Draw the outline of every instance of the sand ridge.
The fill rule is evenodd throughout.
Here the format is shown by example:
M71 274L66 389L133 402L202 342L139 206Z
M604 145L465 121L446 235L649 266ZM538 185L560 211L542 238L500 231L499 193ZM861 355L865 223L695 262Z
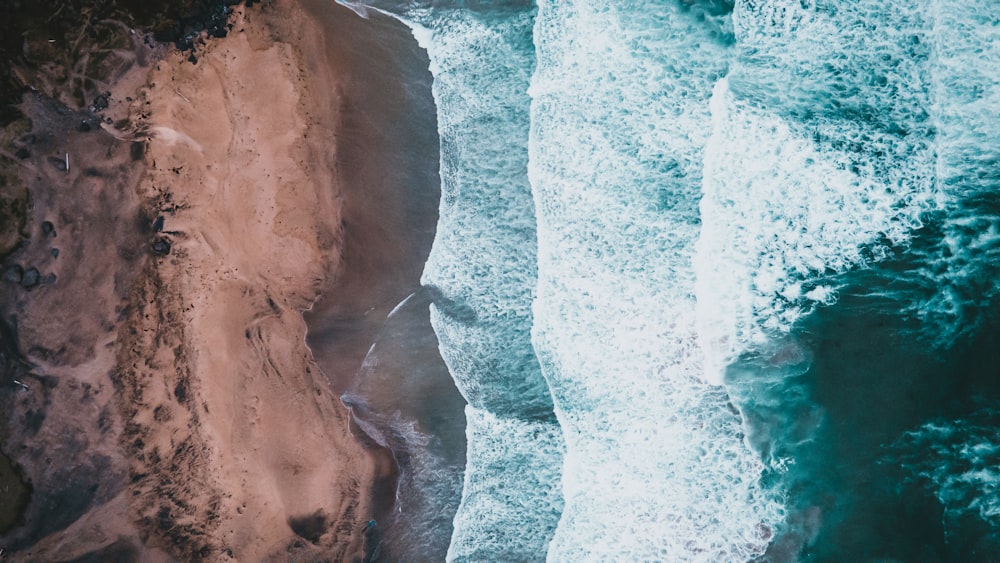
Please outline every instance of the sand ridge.
M161 242L170 244L169 253L150 261L132 303L119 360L126 441L130 448L131 509L151 542L186 558L253 560L316 557L345 560L362 557L374 459L349 433L346 411L332 393L306 347L302 311L313 303L330 264L338 264L339 215L330 127L336 105L308 95L303 51L322 34L289 2L267 12L239 10L232 24L241 31L208 45L193 65L177 52L160 62L134 107L150 136L146 157L149 169L140 189L149 217L164 216ZM274 35L277 29L295 32L278 41ZM323 80L324 73L313 73L308 80Z
M229 37L210 41L194 53L169 52L129 32L102 110L69 106L55 94L61 83L46 74L21 107L29 119L3 131L3 170L30 191L33 202L22 245L6 260L0 292L0 365L9 379L0 388L0 435L5 451L35 488L20 525L0 534L0 557L18 561L116 560L167 561L359 561L372 553L372 491L394 479L383 450L353 434L347 411L306 348L304 312L342 271L343 203L336 137L344 127L337 94L342 77L329 60L327 29L295 1L281 0L262 7L236 9Z

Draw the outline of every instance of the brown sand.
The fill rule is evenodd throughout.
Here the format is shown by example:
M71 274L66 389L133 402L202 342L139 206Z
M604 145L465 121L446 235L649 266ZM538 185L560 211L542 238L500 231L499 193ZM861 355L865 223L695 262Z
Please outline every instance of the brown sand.
M329 98L337 91L337 78L325 58L323 29L289 0L264 10L239 11L234 19L234 34L208 44L193 65L184 53L169 54L155 65L132 103L123 102L133 86L123 78L113 98L121 103L109 111L130 111L128 130L94 131L43 144L21 170L37 191L33 229L46 217L56 223L57 239L36 235L18 259L57 274L57 281L26 296L11 289L23 353L35 365L28 389L11 401L28 432L13 431L12 455L36 486L26 518L31 525L2 538L24 560L64 560L91 554L101 559L123 554L149 562L168 559L227 561L361 559L374 481L385 476L385 459L352 437L346 412L306 348L303 315L340 262L341 215L334 137L342 118ZM42 117L60 112L34 110L35 130L45 129ZM72 146L69 174L55 161ZM57 259L49 251L57 240L62 251ZM66 521L40 523L48 513ZM162 233L150 228L163 215ZM51 130L71 130L68 120Z

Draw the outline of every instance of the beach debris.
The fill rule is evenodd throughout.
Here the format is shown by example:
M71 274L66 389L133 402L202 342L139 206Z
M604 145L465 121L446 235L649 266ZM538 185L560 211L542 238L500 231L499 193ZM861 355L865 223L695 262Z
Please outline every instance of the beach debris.
M66 153L65 154L65 170L68 175L70 172L70 160L68 152Z
M26 391L30 391L29 387L19 379L13 379L12 382L21 387Z

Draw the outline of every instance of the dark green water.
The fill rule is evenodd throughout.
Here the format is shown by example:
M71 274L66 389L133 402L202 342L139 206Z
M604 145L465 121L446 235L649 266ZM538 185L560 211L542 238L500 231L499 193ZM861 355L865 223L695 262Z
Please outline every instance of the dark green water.
M752 429L751 442L765 455L788 459L787 471L770 474L773 486L786 488L791 514L785 531L772 546L765 560L844 561L995 561L1000 552L996 531L989 523L970 515L956 524L947 520L934 483L916 477L914 466L938 467L934 450L902 439L925 423L945 424L969 416L987 406L1000 404L1000 326L995 308L983 307L978 327L945 346L931 345L926 326L894 310L882 299L847 291L837 304L819 310L797 326L792 335L755 354L748 354L729 370L728 379ZM853 277L873 281L866 272Z

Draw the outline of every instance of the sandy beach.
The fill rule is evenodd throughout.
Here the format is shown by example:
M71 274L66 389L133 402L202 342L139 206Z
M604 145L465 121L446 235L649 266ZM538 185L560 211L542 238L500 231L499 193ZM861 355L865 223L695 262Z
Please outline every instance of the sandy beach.
M235 8L230 34L190 53L134 47L139 54L111 86L107 121L96 122L89 112L69 112L40 95L24 104L32 129L9 141L31 152L15 166L34 198L27 243L8 259L23 271L36 267L42 281L34 285L11 282L4 285L5 322L15 329L23 366L12 376L25 385L3 388L5 450L35 489L21 525L0 536L7 554L18 560L104 560L117 557L147 561L363 560L374 484L393 478L385 453L352 435L347 412L307 347L303 311L309 309L341 265L343 187L338 182L336 137L343 117L335 100L339 80L326 58L324 29L294 1L265 7Z

